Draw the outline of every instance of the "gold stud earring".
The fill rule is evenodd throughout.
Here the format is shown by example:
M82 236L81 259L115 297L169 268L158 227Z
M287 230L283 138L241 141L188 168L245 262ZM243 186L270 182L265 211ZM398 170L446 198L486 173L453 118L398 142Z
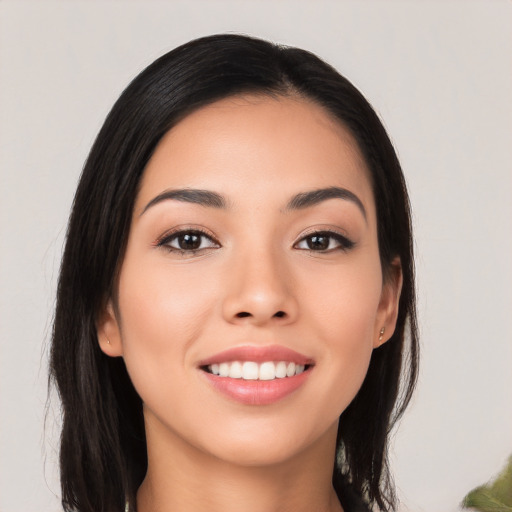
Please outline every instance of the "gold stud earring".
M379 339L378 337L379 342L383 340L383 336L385 332L385 327L382 327L379 333Z

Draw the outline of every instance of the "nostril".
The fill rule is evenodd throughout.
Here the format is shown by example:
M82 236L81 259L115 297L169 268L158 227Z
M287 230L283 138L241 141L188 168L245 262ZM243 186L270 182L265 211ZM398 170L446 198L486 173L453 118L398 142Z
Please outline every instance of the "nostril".
M247 317L252 316L251 313L247 312L240 312L236 314L237 319L238 318L243 318ZM274 314L274 318L275 317L281 318L287 315L286 314L284 311L279 311Z

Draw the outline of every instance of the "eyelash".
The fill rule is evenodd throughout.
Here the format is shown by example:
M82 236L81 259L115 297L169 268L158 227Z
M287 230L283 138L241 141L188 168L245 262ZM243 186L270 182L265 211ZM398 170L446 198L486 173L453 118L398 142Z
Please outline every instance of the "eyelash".
M184 229L168 233L167 233L161 238L156 241L155 245L158 247L162 247L170 252L179 253L182 255L192 255L205 249L200 247L195 249L184 249L170 246L169 244L181 236L190 235L194 235L202 238L206 238L220 247L220 245L211 234L201 229L196 228L192 229Z
M311 232L302 237L294 246L298 244L314 237L319 237L317 238L326 237L335 240L338 244L338 246L334 248L321 250L319 251L310 248L301 250L308 250L309 252L324 253L329 253L338 250L345 252L351 249L355 246L355 243L344 235L335 231L325 230ZM330 241L329 244L330 247Z
M211 234L201 229L195 228L193 229L185 229L168 233L156 241L154 245L158 247L162 247L170 252L179 253L182 255L193 255L205 249L212 248L214 246L192 249L185 249L174 247L169 244L181 236L191 235L209 239L214 244L220 247L220 245ZM314 237L322 238L326 237L336 241L338 246L330 249L316 250L309 248L299 250L306 250L313 253L319 253L324 254L339 250L346 252L354 247L355 243L343 235L334 231L324 230L319 231L314 231L302 237L293 247ZM328 248L331 244L329 240Z

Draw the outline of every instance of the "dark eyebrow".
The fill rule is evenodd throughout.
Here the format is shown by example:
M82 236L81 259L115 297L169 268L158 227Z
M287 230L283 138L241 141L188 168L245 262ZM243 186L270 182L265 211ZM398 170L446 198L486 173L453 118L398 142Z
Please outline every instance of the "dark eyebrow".
M303 209L313 206L327 200L335 198L351 201L359 208L366 220L367 218L366 211L360 199L353 193L347 189L336 187L327 187L329 188L320 189L299 193L292 197L286 206L284 212ZM140 215L144 214L149 208L163 201L171 199L219 209L228 209L228 201L220 194L212 191L197 189L174 189L172 190L167 190L158 195L147 204Z
M151 200L144 208L140 215L146 212L151 207L165 200L169 200L171 199L191 203L197 204L202 206L223 209L227 209L227 200L221 195L212 191L196 189L175 189L173 190L166 190Z
M329 187L327 188L319 189L297 194L289 201L284 211L304 209L315 205L328 199L336 198L351 201L359 208L366 221L367 217L367 214L362 202L354 193L346 189L337 187Z

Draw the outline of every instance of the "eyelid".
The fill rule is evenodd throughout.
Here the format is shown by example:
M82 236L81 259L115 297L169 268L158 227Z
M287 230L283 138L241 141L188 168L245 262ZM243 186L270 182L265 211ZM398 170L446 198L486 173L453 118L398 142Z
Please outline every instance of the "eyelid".
M201 226L182 225L174 227L160 235L151 245L164 248L171 252L177 252L183 254L192 254L210 249L223 247L215 236L207 229ZM341 230L330 227L320 227L310 228L302 233L291 248L297 248L297 245L304 241L308 238L314 236L324 236L336 240L338 246L333 248L316 250L309 248L298 249L300 250L323 254L338 251L347 251L351 249L355 246L355 242L353 241ZM206 247L194 249L180 249L169 245L170 242L181 234L188 234L195 234L207 238L218 247Z
M316 251L312 249L298 249L312 252L323 253L329 253L336 250L346 251L351 249L357 244L342 231L331 227L327 228L315 227L308 230L300 235L299 239L293 244L293 248L311 236L322 235L333 238L338 242L339 246L336 248Z
M185 225L183 226L177 226L165 232L156 239L152 244L154 247L163 247L169 249L170 251L185 252L193 253L195 251L199 251L204 249L198 249L186 251L168 246L169 241L180 234L195 233L205 237L209 239L219 247L221 247L221 245L216 238L210 231L203 227L195 226Z

